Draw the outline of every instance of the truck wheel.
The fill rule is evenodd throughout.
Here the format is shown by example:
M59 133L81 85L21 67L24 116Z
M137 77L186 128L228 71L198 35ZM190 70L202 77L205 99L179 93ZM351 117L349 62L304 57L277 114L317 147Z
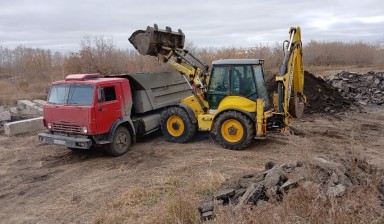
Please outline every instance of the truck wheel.
M129 150L131 143L131 137L130 133L128 129L122 126L121 126L117 128L113 136L113 140L112 143L109 144L108 149L109 154L113 156L120 156L124 154Z
M167 139L172 142L183 143L188 141L192 138L195 133L197 128L196 124L192 123L192 122L187 113L183 108L173 107L163 112L161 119L161 128L162 132Z
M245 115L239 112L233 111L229 111L227 112L223 112L217 119L214 126L214 134L218 143L223 147L232 150L239 150L250 145L255 137L255 128L254 124L251 119L250 119Z

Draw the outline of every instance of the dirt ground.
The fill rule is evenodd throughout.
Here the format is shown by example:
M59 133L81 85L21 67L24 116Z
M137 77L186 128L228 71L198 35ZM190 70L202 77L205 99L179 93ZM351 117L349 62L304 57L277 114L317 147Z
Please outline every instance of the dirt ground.
M42 145L37 139L36 133L14 137L0 136L0 220L5 223L81 223L104 222L149 223L163 209L166 196L161 191L170 192L166 189L177 189L198 201L213 188L231 176L249 171L262 170L266 162L271 161L279 163L293 162L318 155L342 155L348 151L363 153L371 163L383 168L384 160L384 108L377 106L367 106L360 111L348 111L336 114L307 114L300 120L295 120L293 126L299 135L287 134L282 135L278 134L270 135L264 140L256 140L252 146L242 151L232 151L221 148L212 141L210 135L200 132L193 141L187 144L168 143L160 134L151 135L135 144L126 155L116 158L110 157L101 150L84 151L80 152L72 151L60 146ZM135 189L156 189L157 194L151 196L145 203L131 200L124 202L124 198Z

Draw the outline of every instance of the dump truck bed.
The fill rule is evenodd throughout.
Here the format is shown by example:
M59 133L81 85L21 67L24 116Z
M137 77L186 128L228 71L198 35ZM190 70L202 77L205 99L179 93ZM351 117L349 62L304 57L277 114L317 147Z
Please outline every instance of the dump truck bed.
M185 80L179 73L175 72L168 72L164 73L157 73L153 74L147 73L139 73L131 75L125 76L130 80L132 92L133 103L134 113L143 113L179 103L183 99L187 97L192 95L190 88L188 84Z

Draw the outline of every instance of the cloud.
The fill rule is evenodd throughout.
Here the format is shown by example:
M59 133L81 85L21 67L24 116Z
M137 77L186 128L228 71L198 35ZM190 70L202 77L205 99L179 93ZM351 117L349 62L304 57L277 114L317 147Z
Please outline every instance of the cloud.
M131 0L112 0L108 1L96 0L89 0L77 1L73 0L59 1L35 0L0 1L0 45L11 48L21 45L32 47L50 48L56 50L78 50L80 42L84 35L102 35L113 39L118 47L124 49L132 49L127 39L134 31L156 23L162 28L169 25L174 29L182 29L186 35L186 39L195 45L205 47L242 46L247 47L262 44L273 44L287 39L289 27L301 25L304 43L314 40L363 41L383 41L384 19L383 13L384 3L380 0L368 0L362 1L352 0L347 3L341 0L285 1L278 0L260 1L233 0L209 1L197 0L193 1L151 0L144 0L139 2Z

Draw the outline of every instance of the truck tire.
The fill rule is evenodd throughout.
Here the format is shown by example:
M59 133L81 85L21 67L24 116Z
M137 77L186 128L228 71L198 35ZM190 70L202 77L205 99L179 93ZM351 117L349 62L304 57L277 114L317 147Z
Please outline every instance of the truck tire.
M129 150L131 143L131 136L129 130L123 126L121 126L117 128L113 136L112 142L108 145L107 150L109 154L116 157L124 154Z
M161 118L161 129L163 134L169 141L179 143L184 143L188 141L193 137L196 132L197 128L196 124L192 122L188 114L184 109L177 107L172 107L163 112Z
M255 126L251 119L245 115L239 112L233 111L229 111L221 113L215 122L214 129L213 133L214 133L217 142L223 147L227 149L234 150L239 150L248 146L252 143L255 136Z

